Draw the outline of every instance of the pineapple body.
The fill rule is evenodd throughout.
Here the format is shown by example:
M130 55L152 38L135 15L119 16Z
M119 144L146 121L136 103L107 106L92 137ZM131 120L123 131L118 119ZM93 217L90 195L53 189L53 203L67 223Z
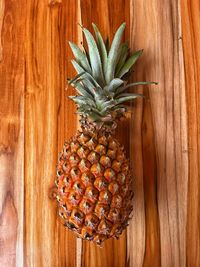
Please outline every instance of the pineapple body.
M70 141L65 143L62 152L60 153L57 168L57 177L56 181L57 189L57 198L59 209L59 214L62 219L65 226L77 233L78 236L84 239L91 240L98 244L111 237L118 237L127 225L132 209L132 200L133 196L132 185L132 179L130 173L129 164L123 148L113 136L113 135L105 132L95 131L79 131Z

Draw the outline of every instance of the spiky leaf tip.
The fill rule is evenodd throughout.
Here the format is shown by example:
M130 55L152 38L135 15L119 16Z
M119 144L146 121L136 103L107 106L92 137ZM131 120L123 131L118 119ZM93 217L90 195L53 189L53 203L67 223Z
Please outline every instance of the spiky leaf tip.
M100 85L104 84L104 78L101 61L100 54L96 43L94 38L90 32L85 28L83 28L83 32L85 36L87 43L89 51L90 62L91 64L92 69L92 73L94 77Z
M115 70L117 62L119 49L123 33L125 29L126 25L125 21L124 23L121 24L121 25L116 32L113 40L111 46L108 56L107 64L106 68L105 77L106 83L110 83L111 81L114 77Z

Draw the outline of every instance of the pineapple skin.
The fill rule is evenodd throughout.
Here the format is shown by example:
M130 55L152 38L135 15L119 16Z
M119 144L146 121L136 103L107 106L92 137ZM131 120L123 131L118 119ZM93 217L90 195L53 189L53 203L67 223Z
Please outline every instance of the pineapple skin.
M56 181L57 191L56 196L58 204L59 215L64 225L77 234L80 238L92 241L99 245L105 240L112 237L118 238L128 224L133 207L132 201L133 197L132 180L130 173L129 163L126 157L124 149L116 139L110 133L98 131L90 131L79 131L69 142L65 142L63 149L59 156L57 167L57 176Z

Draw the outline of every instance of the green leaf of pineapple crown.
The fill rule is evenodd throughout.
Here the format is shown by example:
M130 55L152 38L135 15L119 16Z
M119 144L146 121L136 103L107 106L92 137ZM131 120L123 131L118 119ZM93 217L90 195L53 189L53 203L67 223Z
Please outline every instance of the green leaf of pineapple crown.
M96 25L92 23L96 39L96 41L93 36L86 28L82 27L83 32L87 43L88 52L82 51L76 44L69 42L72 51L75 58L71 60L77 74L73 79L68 80L69 84L74 87L78 94L70 97L78 106L77 112L83 116L88 118L95 123L111 122L122 116L127 109L125 103L139 97L143 97L142 94L131 93L127 92L127 89L138 85L157 84L156 82L140 82L128 83L123 78L131 69L144 50L138 50L129 56L129 47L127 41L124 43L120 43L125 29L126 24L122 23L115 33L110 49L106 47L106 45L99 30Z

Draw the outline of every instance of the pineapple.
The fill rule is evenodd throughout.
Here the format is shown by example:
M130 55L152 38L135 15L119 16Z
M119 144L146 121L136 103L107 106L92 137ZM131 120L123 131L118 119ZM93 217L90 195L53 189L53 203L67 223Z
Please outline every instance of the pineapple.
M116 32L110 48L107 48L99 31L96 25L92 23L96 39L84 26L82 29L87 43L88 49L81 50L78 46L69 41L75 59L71 60L77 74L74 78L69 80L69 84L75 88L77 95L69 97L77 104L77 113L80 114L80 120L81 130L76 133L68 142L65 142L63 149L59 156L57 167L57 176L56 183L57 189L56 196L58 204L59 214L62 219L64 225L75 232L78 237L92 241L99 245L105 240L111 237L118 237L127 226L133 206L132 204L133 192L132 179L128 160L123 147L116 139L114 135L118 120L123 117L127 109L125 103L143 95L127 92L127 89L133 86L147 84L149 82L140 82L128 84L124 79L134 64L142 53L142 49L129 56L129 50L127 42L121 43L122 36L125 28L125 23L123 23Z

